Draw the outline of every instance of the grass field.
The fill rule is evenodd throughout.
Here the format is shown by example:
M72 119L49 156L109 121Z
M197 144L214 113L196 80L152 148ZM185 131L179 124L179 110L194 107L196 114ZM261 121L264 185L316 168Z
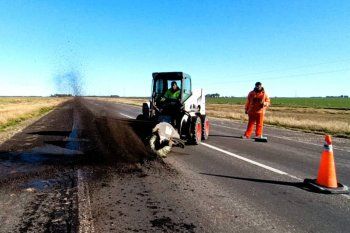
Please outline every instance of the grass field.
M333 109L350 110L350 98L278 98L274 97L276 98L271 98L271 103L272 101L273 106L280 107L295 107L305 108L328 109ZM225 98L222 97L218 98L207 98L207 104L236 104L241 105L245 104L246 98L241 97L229 98Z
M51 98L29 97L30 98L24 97L0 97L0 132L3 131L24 121L31 118L40 116L48 112L54 108L61 103L67 100L63 98Z
M326 133L336 136L350 138L350 99L326 98L271 98L272 106L266 111L265 123L281 127L305 131L307 132ZM208 98L206 107L208 116L227 119L240 120L245 123L248 119L244 111L245 98L220 98L212 99ZM148 100L144 98L101 98L101 100L113 102L125 103L140 106ZM330 103L338 103L333 106L330 107Z

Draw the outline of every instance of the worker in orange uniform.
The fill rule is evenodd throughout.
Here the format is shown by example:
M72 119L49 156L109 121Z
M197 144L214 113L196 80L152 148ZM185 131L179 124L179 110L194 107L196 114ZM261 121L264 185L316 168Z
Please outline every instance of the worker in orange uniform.
M256 81L254 90L249 93L247 99L245 107L245 113L248 114L249 119L247 129L243 137L242 135L242 138L246 139L250 138L250 137L253 131L254 125L255 124L256 124L256 128L255 132L256 138L261 138L263 133L263 126L264 116L266 108L270 105L270 100L263 87L261 83L262 82L257 82Z

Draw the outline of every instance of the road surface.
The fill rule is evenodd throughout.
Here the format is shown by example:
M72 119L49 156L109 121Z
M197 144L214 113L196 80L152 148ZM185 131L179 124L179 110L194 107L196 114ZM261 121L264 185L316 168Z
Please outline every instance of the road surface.
M152 159L140 160L147 152L140 144L128 122L140 113L141 108L123 104L118 104L91 99L85 99L79 107L71 102L63 106L10 140L1 145L0 162L2 176L0 186L0 207L5 210L0 213L0 232L42 232L46 231L57 232L243 232L347 232L350 226L350 197L346 195L325 195L306 190L302 182L306 178L316 178L324 136L271 127L266 127L265 132L269 139L269 143L258 143L251 140L240 140L246 126L243 122L211 119L210 138L197 146L187 146L183 149L177 148L162 161ZM334 152L336 161L338 181L350 186L350 140L346 139L334 138ZM101 117L107 117L110 121L105 122L95 121ZM111 130L106 135L106 124Z

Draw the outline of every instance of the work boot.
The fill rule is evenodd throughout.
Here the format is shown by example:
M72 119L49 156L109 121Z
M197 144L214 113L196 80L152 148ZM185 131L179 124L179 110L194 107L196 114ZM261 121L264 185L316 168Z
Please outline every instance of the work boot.
M244 135L240 137L243 139L248 139L250 138Z

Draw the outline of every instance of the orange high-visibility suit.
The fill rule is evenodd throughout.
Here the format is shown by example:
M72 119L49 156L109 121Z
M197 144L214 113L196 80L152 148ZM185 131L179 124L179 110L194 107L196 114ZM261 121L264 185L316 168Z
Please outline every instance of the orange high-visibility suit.
M263 126L264 116L266 108L270 105L270 100L268 96L265 92L263 88L260 92L256 92L255 90L251 91L248 95L245 107L245 111L248 115L249 119L247 129L244 135L245 137L250 138L251 135L253 131L254 125L255 123L256 125L256 129L255 133L256 137L258 137L262 136L263 130Z

